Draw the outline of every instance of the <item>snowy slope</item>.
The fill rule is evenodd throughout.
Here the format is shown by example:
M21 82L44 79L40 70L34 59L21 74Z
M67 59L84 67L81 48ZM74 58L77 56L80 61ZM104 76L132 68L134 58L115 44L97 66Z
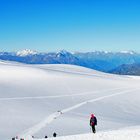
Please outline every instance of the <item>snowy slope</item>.
M97 116L98 120L98 124L97 131L104 131L113 130L133 126L140 125L140 118L139 120L140 112L137 110L140 110L140 90L139 85L140 79L139 77L119 76L107 74L88 69L81 67L69 65L26 65L13 63L0 63L0 113L1 111L0 120L0 138L4 140L11 139L11 137L18 135L32 134L36 137L40 138L46 135L51 136L55 130L59 136L86 133L90 132L89 123L89 115L93 112ZM60 110L64 113L58 112Z
M102 132L98 133L95 135L90 133L90 134L75 135L69 136L60 137L54 138L48 138L47 140L139 140L140 138L140 129L133 129L131 130L127 129L123 129L125 130L110 131L106 132ZM45 140L47 139L36 139L36 138L33 140Z

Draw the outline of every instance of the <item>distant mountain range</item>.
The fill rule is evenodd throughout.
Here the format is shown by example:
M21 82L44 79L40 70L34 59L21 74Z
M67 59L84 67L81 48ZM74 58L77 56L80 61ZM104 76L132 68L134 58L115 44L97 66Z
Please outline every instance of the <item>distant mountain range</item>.
M89 52L83 53L79 52L71 53L67 51L64 50L57 52L41 53L39 52L26 49L27 50L24 50L16 52L0 52L0 59L3 60L13 61L20 62L28 64L70 64L82 66L93 69L105 72L107 72L119 74L127 74L138 75L138 69L140 66L140 54L132 51L115 52L99 51Z
M124 64L108 72L115 74L126 75L140 75L140 63L138 64Z

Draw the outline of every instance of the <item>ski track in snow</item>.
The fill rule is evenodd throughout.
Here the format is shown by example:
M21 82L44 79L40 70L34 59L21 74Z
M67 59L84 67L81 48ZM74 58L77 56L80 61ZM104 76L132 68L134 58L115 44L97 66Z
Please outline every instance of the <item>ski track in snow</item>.
M22 97L14 97L4 98L0 98L0 101L15 100L24 100L39 99L47 99L54 98L69 97L79 96L84 95L82 96L87 95L88 95L96 93L113 91L124 89L129 89L126 87L122 88L116 88L108 90L101 90L86 92L74 94L59 95L47 96L36 96Z
M81 103L79 103L75 105L68 108L64 109L60 111L55 112L36 125L32 127L27 130L26 130L21 134L18 136L21 138L25 138L25 139L30 136L31 136L39 131L43 128L47 126L46 125L51 123L52 121L56 119L64 113L66 113L70 111L74 110L80 107L89 103L90 103L102 100L107 98L114 97L120 95L131 93L133 91L139 90L137 89L129 90L131 89L119 92L109 95L104 96L89 100L85 101Z

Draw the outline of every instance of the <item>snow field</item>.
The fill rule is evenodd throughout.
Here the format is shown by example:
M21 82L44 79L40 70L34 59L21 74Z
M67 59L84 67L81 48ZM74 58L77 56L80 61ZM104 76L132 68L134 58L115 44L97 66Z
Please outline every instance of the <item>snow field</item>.
M41 138L47 135L50 137L54 131L60 136L72 135L76 134L89 133L90 128L89 125L89 118L91 113L95 114L98 120L97 132L97 139L102 133L101 131L106 131L115 135L115 131L111 132L108 130L113 130L140 125L140 118L139 120L140 112L137 110L140 110L140 90L139 86L140 78L138 77L120 76L103 73L81 67L76 66L64 65L26 65L20 64L10 63L3 62L5 63L0 63L0 113L1 111L0 120L0 138L4 140L10 139L17 135L23 136L33 134L36 138ZM140 131L136 131L136 135L138 135ZM107 133L103 134L107 137ZM78 140L78 135L73 137L77 137ZM91 134L85 134L90 136Z

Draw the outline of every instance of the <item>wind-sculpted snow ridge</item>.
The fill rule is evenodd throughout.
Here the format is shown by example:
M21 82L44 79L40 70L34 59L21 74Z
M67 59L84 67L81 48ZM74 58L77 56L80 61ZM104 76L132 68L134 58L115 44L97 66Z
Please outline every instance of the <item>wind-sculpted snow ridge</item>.
M140 129L129 130L129 129L127 130L123 129L125 130L110 131L106 132L102 132L94 134L88 134L74 135L61 137L53 138L48 138L47 140L140 140ZM37 138L33 139L34 140L45 140L47 139L35 139Z

